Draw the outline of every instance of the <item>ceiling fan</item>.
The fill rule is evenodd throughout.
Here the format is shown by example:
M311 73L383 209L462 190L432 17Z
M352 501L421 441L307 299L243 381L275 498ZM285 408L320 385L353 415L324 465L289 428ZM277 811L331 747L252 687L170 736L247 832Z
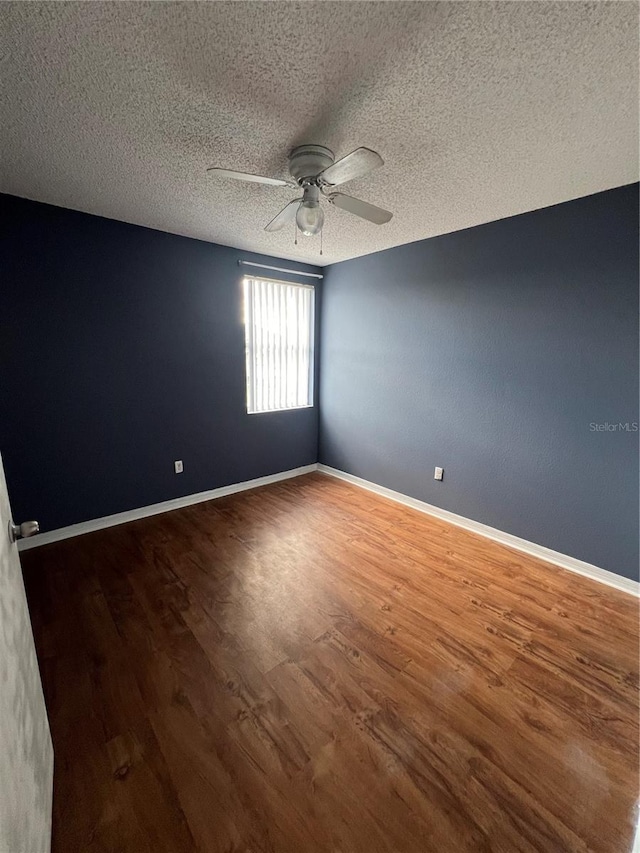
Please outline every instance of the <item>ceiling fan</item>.
M378 225L388 222L392 217L392 213L376 206L339 192L329 192L332 188L366 174L385 163L377 152L362 146L335 162L331 149L318 145L302 145L293 149L289 156L289 169L292 179L288 180L266 177L215 167L206 170L215 176L280 187L288 186L303 189L303 196L290 201L264 229L269 232L277 231L295 220L298 228L304 235L311 236L321 233L324 222L324 213L320 204L322 197L337 207Z

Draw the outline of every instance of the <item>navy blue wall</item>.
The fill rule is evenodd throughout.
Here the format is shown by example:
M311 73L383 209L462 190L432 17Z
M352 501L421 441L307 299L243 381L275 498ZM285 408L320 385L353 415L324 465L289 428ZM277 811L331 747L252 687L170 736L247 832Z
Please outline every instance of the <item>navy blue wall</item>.
M245 374L239 257L274 264L274 259L12 197L1 196L0 266L2 281L0 392L0 442L15 519L37 518L46 530L309 464L317 460L317 408L247 416L245 409ZM183 459L184 474L174 474L173 460ZM312 272L314 267L285 263Z
M638 576L638 432L595 430L591 425L638 422L638 186L633 185L530 213L330 266L324 279L321 348L320 461L454 512L629 577ZM435 465L446 468L443 483L432 480Z

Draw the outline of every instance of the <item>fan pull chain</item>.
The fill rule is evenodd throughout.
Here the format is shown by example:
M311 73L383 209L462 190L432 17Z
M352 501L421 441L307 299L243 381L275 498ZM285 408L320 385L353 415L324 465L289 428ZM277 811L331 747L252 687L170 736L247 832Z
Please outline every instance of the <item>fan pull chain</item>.
M320 256L324 255L323 254L323 232L321 229L320 234Z
M296 247L298 243L297 238L297 225L295 219L294 222L294 244Z

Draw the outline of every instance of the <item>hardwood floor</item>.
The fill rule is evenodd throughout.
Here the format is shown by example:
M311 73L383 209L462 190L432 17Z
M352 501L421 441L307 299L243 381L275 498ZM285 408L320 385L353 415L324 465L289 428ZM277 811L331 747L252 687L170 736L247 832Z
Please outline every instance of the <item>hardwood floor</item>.
M22 558L55 749L54 851L276 853L554 853L588 851L623 853L630 850L638 791L638 603L632 597L545 564L329 477L314 474L24 552Z

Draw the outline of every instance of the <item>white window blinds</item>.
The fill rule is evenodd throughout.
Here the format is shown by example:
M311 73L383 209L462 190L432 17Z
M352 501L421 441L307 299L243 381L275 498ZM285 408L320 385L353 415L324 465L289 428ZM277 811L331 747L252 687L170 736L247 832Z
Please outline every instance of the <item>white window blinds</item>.
M247 412L254 413L313 406L314 287L246 277L244 281L245 338L246 344Z

